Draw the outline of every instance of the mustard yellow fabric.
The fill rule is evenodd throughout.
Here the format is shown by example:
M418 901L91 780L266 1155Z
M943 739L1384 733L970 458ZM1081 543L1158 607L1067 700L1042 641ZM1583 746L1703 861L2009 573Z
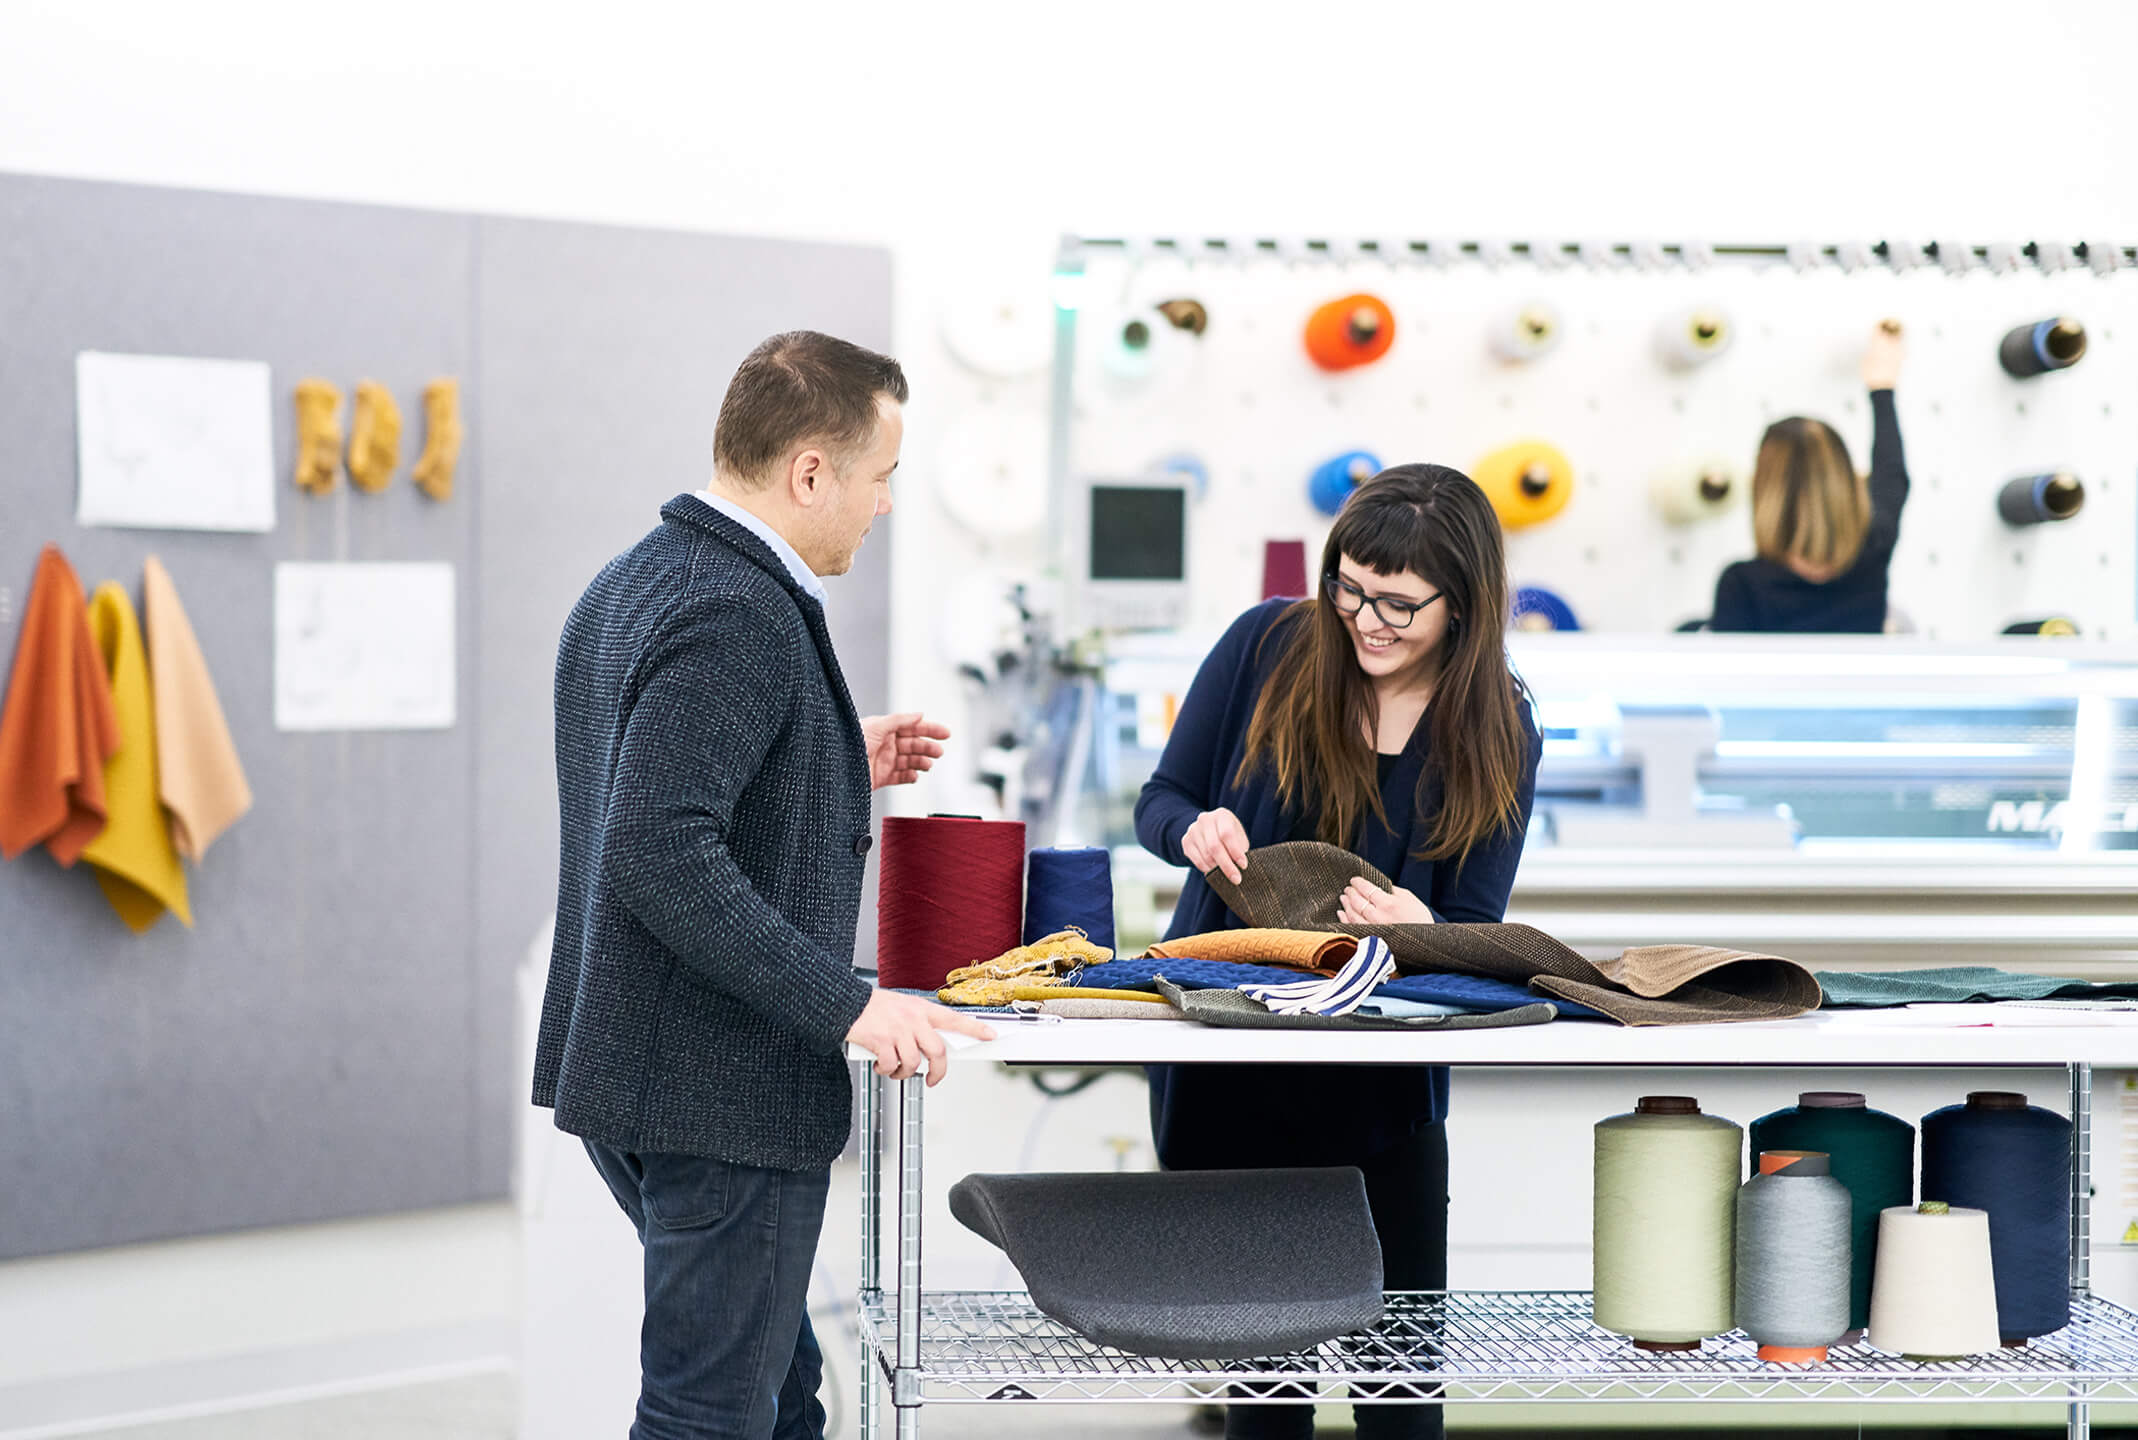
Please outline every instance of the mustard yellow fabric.
M1069 973L1081 967L1112 960L1114 953L1110 948L1094 944L1080 927L1072 926L1024 946L1014 948L993 959L950 971L937 995L939 1002L956 1005L1004 1005L1014 998L1031 998L1017 993L1022 989L1050 988L1062 985Z
M125 590L107 581L96 589L89 606L89 625L108 673L121 737L120 747L104 767L108 823L81 855L94 866L103 893L124 922L138 934L151 928L167 908L190 928L192 921L185 878L159 795L154 706L147 657L138 620Z

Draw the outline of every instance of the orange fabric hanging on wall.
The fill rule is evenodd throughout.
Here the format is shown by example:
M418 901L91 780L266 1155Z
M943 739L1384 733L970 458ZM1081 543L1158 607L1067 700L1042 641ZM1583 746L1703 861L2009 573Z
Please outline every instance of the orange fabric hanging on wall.
M26 608L4 709L0 711L0 858L11 859L42 842L61 865L69 867L106 825L105 762L121 748L120 728L106 673L89 628L86 601L76 573L55 545L43 549Z

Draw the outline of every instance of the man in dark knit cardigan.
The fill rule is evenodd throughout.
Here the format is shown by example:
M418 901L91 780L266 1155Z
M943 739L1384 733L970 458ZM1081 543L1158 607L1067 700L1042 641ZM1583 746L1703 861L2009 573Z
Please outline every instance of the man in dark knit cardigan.
M584 1145L643 1241L646 1302L635 1440L681 1437L822 1437L825 1413L816 1396L823 1362L804 1309L830 1172L850 1128L845 1043L866 1047L889 1077L945 1073L944 1028L990 1039L988 1027L941 1006L868 986L852 969L873 788L914 781L941 753L948 731L914 714L859 718L831 647L819 576L845 573L876 516L889 513L908 385L897 362L830 336L796 331L768 339L743 361L720 407L712 487L668 502L660 526L604 568L575 607L560 643L554 696L562 845L556 934L535 1059L534 1099Z

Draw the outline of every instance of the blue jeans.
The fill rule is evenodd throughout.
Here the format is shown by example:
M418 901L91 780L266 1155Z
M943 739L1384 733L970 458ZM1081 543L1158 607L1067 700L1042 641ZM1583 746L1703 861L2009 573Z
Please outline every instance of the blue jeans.
M645 1316L641 1337L642 1389L630 1440L822 1440L826 1413L817 1398L823 1361L805 1310L829 1182L828 1170L793 1172L757 1169L697 1156L629 1152L586 1140L586 1151L639 1234L644 1251Z

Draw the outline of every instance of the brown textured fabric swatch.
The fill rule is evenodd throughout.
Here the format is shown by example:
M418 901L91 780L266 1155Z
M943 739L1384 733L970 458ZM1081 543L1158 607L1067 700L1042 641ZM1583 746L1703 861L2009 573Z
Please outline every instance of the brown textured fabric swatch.
M1317 842L1291 842L1254 849L1237 887L1216 871L1205 877L1231 910L1251 926L1313 928L1385 939L1401 970L1476 974L1525 984L1534 991L1584 1003L1627 1025L1785 1019L1817 1009L1822 997L1817 983L1805 966L1783 958L1716 947L1669 945L1630 948L1614 959L1594 963L1542 931L1520 924L1423 924L1351 926L1336 921L1337 898L1352 878L1361 876L1386 889L1393 883L1370 864L1336 847Z
M1325 976L1334 976L1357 949L1356 939L1335 932L1331 903L1331 923L1314 928L1286 927L1232 929L1182 937L1152 944L1146 952L1148 957L1289 966ZM1222 881L1222 875L1214 875L1213 881Z

